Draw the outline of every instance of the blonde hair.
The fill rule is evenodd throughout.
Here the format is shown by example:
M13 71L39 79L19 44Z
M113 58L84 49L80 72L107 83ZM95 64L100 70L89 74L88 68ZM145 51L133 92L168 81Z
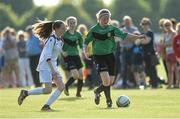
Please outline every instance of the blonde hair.
M22 36L23 36L25 40L25 32L23 30L19 30L21 31L18 31L17 36L18 41L21 35Z
M159 21L159 26L163 26L164 22L166 19L165 18L161 18Z
M73 16L70 16L66 18L66 25L68 25L70 20L74 20L77 26L77 18Z
M127 15L123 17L123 21L128 20L132 21L132 18L129 16Z
M140 23L141 27L143 23L145 23L149 25L151 25L152 24L150 19L146 17L143 17Z
M97 19L99 20L102 16L106 15L110 15L108 16L111 17L111 12L107 9L103 9L99 10L99 11L96 15Z
M168 19L166 19L165 21L164 19L163 26L167 25L165 24L170 24L171 27L173 27L173 26L172 22Z
M178 22L176 26L176 30L179 34L180 32L180 22Z
M77 27L77 31L80 32L80 29L83 28L84 28L86 32L87 30L87 28L85 24L81 24Z

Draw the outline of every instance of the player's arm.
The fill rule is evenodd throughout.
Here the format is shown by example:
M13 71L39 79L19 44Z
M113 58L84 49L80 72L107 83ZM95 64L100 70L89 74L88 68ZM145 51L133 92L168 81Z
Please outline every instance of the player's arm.
M115 36L120 38L125 41L122 41L127 43L131 42L135 42L138 38L139 39L143 40L145 37L144 35L137 35L124 32L120 29L119 28L115 28Z
M93 40L92 33L90 30L89 33L88 32L86 39L85 37L85 41L83 45L83 52L86 59L90 60L90 58L88 56L88 44Z

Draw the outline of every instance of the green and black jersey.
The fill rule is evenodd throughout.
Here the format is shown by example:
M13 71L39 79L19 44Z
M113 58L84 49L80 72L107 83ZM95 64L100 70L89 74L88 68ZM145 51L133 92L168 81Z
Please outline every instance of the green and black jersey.
M74 32L74 34L70 34L69 31L67 31L64 33L64 37L63 37L65 44L64 42L63 51L64 51L70 56L80 55L79 54L78 46L82 49L83 40L81 34L78 32Z
M104 55L113 53L114 49L115 51L116 46L115 39L114 41L114 36L119 37L122 39L125 39L127 35L127 33L125 33L121 30L120 29L109 24L109 25L105 27L101 27L98 22L98 24L97 24L91 28L85 40L85 44L88 45L92 40L93 44L92 42L93 48L93 55Z

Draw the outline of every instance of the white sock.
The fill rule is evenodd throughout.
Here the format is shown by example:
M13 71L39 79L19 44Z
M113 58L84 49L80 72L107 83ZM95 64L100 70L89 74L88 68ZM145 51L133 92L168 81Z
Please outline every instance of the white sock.
M28 95L36 95L44 93L43 92L43 87L38 87L40 88L36 88L29 90L28 91Z
M49 105L50 105L60 96L61 92L59 89L56 89L50 96L46 104Z

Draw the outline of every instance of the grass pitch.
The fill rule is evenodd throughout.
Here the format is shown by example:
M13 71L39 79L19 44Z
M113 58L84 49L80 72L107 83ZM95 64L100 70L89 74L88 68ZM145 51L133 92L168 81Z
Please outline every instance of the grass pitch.
M65 96L63 92L60 97L51 107L56 110L52 112L41 112L40 110L42 106L46 101L49 95L37 95L29 96L20 107L17 103L17 98L21 89L0 89L0 118L180 118L180 90L178 89L166 90L168 89L152 89L140 90L136 89L130 90L117 90L113 89L112 92L113 106L111 109L107 109L106 106L104 95L102 94L100 105L96 106L94 103L94 96L93 91L90 91L84 88L82 93L83 97L81 98L75 98L76 88L72 88L70 91L70 96ZM123 94L130 96L131 103L129 107L125 108L117 108L116 104L115 102L118 96Z

